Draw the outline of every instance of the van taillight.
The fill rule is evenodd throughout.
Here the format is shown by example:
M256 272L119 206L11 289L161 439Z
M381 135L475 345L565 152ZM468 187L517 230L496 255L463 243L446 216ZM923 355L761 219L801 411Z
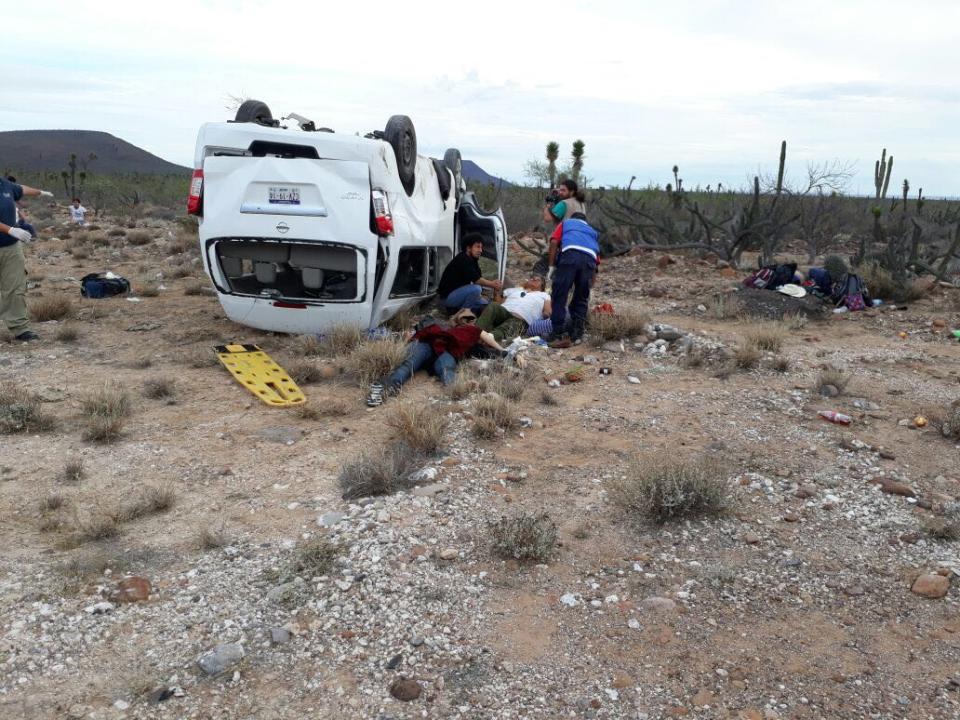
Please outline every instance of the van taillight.
M194 170L191 181L187 206L187 212L191 215L202 215L203 170L199 168Z
M383 236L387 236L393 234L394 230L393 222L386 193L378 189L373 189L371 194L373 207L374 219L378 235Z

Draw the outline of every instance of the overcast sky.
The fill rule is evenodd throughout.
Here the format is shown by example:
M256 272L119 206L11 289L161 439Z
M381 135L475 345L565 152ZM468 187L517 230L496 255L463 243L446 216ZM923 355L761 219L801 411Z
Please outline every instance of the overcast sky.
M753 174L776 164L781 139L788 141L788 175L798 180L808 162L838 159L858 163L850 192L873 192L873 163L885 146L895 157L891 190L907 178L928 195L959 195L960 59L960 2L944 0L760 2L717 0L658 2L429 2L205 2L121 3L47 0L6 11L0 130L51 128L102 129L174 162L190 166L197 128L202 122L229 119L229 95L266 100L277 116L296 111L342 133L382 128L391 113L413 117L422 154L438 155L452 145L493 174L522 181L525 160L542 157L547 141L558 140L565 155L576 138L586 141L586 173L595 184L666 183L676 162L686 183L744 185Z

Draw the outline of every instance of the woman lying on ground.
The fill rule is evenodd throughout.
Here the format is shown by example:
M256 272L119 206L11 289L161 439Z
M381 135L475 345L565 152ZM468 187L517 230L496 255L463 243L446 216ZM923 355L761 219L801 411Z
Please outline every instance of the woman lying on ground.
M453 325L447 328L434 323L415 332L410 341L406 359L385 378L371 384L367 402L367 406L374 407L382 404L385 396L396 395L404 384L419 370L425 368L431 369L444 386L452 384L456 376L457 364L479 343L502 352L502 348L491 333L483 331L476 325L476 316L470 309L463 309L452 317Z

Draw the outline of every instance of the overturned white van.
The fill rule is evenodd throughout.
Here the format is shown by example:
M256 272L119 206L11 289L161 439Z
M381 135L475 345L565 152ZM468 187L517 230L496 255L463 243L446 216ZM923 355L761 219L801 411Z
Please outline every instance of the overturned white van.
M483 238L488 265L502 281L506 265L507 236L502 212L484 213L462 180L460 152L450 148L441 161L417 155L415 128L407 116L392 116L384 129L363 136L338 134L291 113L289 127L274 119L265 103L249 100L242 104L234 121L204 124L199 131L187 212L197 216L203 263L229 319L264 330L294 333L321 333L336 325L349 324L366 329L376 327L400 311L430 299L436 291L442 271L457 251L460 236L478 232Z

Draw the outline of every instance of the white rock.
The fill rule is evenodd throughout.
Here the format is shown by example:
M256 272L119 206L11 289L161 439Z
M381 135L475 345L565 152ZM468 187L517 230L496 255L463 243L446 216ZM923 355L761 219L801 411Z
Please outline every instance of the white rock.
M628 375L627 378L628 382L632 384L641 384L641 380L637 377L632 375Z
M640 629L641 625L639 621L635 618L628 619L628 626L632 629Z
M578 603L575 595L571 593L566 593L560 597L560 603L568 607L575 607Z

